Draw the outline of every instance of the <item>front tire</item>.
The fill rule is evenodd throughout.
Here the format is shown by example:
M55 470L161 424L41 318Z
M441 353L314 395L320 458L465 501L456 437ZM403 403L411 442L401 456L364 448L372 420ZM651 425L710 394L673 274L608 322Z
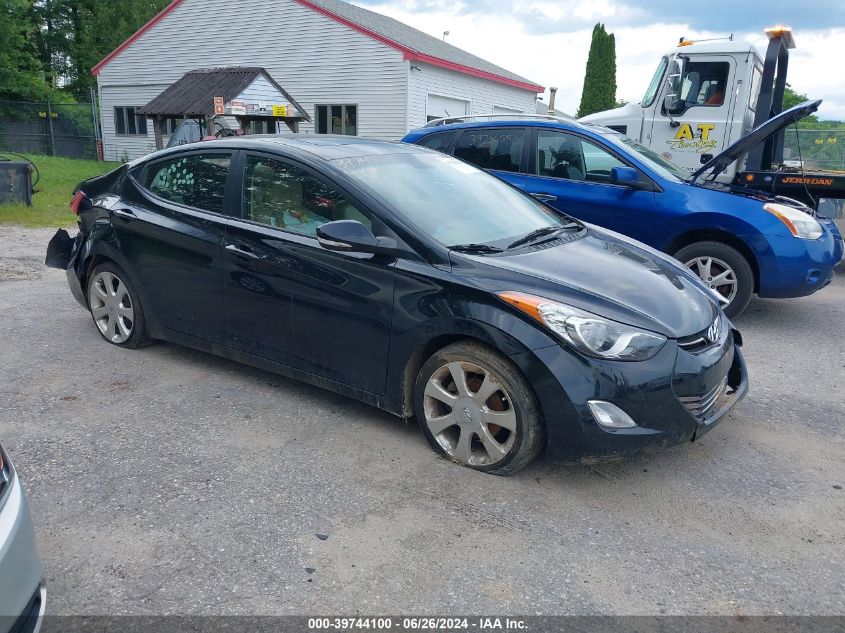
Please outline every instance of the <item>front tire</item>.
M477 470L498 475L509 475L522 469L533 460L545 444L545 430L533 392L519 370L506 358L477 343L467 341L452 344L435 353L421 368L415 384L414 405L417 419L427 440L435 451L450 460Z
M679 250L674 256L700 278L702 282L713 290L719 295L721 307L729 318L733 318L742 313L750 301L754 290L754 276L751 266L745 257L736 249L722 242L710 241L702 241L687 246Z
M138 295L124 271L111 261L96 266L89 276L87 287L88 306L96 326L102 337L108 342L121 347L134 349L149 343L146 333L144 315Z

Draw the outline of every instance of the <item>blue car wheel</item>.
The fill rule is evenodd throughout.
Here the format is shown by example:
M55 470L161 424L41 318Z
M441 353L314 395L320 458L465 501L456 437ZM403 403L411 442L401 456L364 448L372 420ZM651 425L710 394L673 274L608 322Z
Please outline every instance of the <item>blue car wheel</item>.
M754 290L754 276L751 266L741 253L727 244L713 241L704 241L691 244L679 250L674 256L691 270L712 290L718 295L722 308L728 317L733 318L737 316L747 307Z

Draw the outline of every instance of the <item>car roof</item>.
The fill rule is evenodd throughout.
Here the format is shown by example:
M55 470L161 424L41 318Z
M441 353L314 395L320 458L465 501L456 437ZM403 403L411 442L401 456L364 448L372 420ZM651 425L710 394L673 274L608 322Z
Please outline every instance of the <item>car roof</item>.
M232 149L276 152L282 149L295 153L305 152L315 157L326 160L388 154L417 153L428 151L423 148L394 141L383 141L350 136L305 134L269 135L248 135L237 137L226 137L214 140L179 145L143 157L131 163L132 165L164 157L170 154L190 150L203 150Z
M445 131L467 129L515 127L531 127L555 129L604 135L618 133L608 128L593 124L570 121L548 120L527 118L523 119L514 118L459 122L414 129L410 134L422 136Z

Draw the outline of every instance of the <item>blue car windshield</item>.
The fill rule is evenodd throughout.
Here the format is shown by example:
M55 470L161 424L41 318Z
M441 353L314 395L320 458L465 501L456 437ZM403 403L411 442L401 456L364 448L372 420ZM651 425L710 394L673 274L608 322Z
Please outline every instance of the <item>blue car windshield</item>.
M650 168L666 179L677 182L686 181L690 175L688 171L679 166L657 153L634 140L624 135L617 132L608 131L602 134L605 139L621 148L628 153L632 150L636 153L639 160L644 163Z
M532 198L483 171L457 159L432 151L375 155L333 160L335 165L362 187L369 191L421 231L448 247L471 244L500 246L539 229L559 227L571 224L571 220L562 217Z

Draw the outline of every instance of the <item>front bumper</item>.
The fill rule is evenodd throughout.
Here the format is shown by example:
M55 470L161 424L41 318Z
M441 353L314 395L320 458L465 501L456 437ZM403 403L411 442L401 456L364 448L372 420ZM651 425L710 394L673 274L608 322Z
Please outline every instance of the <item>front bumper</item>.
M0 508L0 633L37 633L41 626L46 605L46 591L43 579L43 568L37 553L34 530L25 496L18 478L14 476Z
M787 236L767 236L765 254L760 257L760 274L758 296L765 298L789 298L807 296L825 287L832 281L834 274L833 269L843 257L843 241L833 222L820 218L820 222L825 229L823 236L816 240L805 240Z
M724 318L725 328L719 341L703 350L685 351L672 340L652 359L642 362L611 362L585 358L562 346L554 346L520 354L513 358L525 373L534 387L546 422L549 454L566 461L597 462L648 453L697 439L716 426L747 393L749 384L747 370L739 345L739 336ZM632 428L608 429L600 426L589 411L588 400L601 400L610 402L625 411L638 425Z

